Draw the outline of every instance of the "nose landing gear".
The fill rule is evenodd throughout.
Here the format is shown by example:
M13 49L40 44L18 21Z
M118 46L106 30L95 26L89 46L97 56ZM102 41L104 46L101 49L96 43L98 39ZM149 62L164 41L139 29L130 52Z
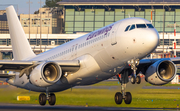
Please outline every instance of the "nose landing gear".
M130 64L132 71L133 69L133 74L130 80L132 84L136 84L134 83L140 84L141 83L141 79L139 75L137 76L136 77L136 72L137 68L136 68L139 64L139 59L133 59L130 61L128 61L129 66Z

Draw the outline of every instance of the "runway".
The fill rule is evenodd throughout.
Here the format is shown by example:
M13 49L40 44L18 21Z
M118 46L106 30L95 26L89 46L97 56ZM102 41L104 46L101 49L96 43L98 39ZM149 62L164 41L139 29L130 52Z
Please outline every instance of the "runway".
M47 106L42 106L35 104L36 105L30 104L8 104L0 103L0 111L30 111L34 110L41 111L75 111L126 111L124 110L133 111L146 111L153 110L157 111L162 110L180 110L180 109L172 108L137 108L121 107L120 105L117 107L94 107L76 106L69 106L57 105L53 106L45 105ZM143 80L141 84L138 84L132 85L129 81L127 89L128 91L132 91L143 88L144 89L179 89L180 87L176 86L167 87L165 86L145 86L146 82ZM119 86L77 86L73 88L77 89L110 89L108 90L114 89L118 89L120 88L120 84ZM9 89L15 88L16 90L16 87L8 85L1 85L0 88L11 88ZM1 79L0 79L2 81L6 81ZM118 82L117 80L113 80L113 81L117 81Z
M180 86L145 86L143 87L141 88L143 89L180 89Z
M51 106L45 106L25 104L0 104L0 110L3 111L30 111L34 110L39 111L126 111L124 110L132 111L136 111L134 110L139 111L139 110L142 111L147 111L154 110L152 111L166 110L170 111L171 110L178 110L180 109L172 108L135 108L119 107L89 107L73 106L63 106L59 105Z

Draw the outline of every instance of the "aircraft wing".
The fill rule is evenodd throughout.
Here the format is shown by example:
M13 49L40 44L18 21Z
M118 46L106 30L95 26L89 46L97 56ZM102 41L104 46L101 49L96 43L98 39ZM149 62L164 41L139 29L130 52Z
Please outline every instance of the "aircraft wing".
M29 71L29 69L35 67L40 64L48 61L27 61L11 60L13 61L0 60L0 70L13 71L15 71L20 72L20 76L21 76L25 73L28 73L25 71ZM74 72L78 70L79 70L80 66L80 62L77 60L60 60L56 61L52 61L50 62L54 62L59 65L64 72ZM0 77L4 77L6 76L2 74L1 76L0 74Z
M0 60L0 70L17 70L15 71L21 70L25 68L34 64L34 62L30 61L19 61L15 60L11 61L10 60L8 61L4 60Z
M145 70L142 69L147 69L149 66L158 61L165 61L166 60L171 61L175 64L180 64L180 57L175 57L177 58L166 58L152 59L144 59L140 60L139 65L137 67L137 73L141 71L143 73L145 73ZM179 67L178 65L177 67Z
M151 64L159 60L167 60L171 61L175 64L180 64L180 57L175 57L177 58L167 58L153 59L144 59L140 60L139 66L140 65L147 64Z
M15 76L15 74L9 74L7 73L3 74L5 73L0 73L0 78L10 78Z
M172 62L176 64L180 64L180 57L175 57L177 58L169 58Z

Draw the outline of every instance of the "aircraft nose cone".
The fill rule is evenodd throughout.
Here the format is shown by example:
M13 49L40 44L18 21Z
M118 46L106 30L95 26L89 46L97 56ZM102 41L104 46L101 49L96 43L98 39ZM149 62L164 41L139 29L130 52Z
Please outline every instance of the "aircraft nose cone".
M153 50L158 46L159 42L159 35L157 31L155 30L151 30L150 32L149 30L147 34L146 32L146 48L152 49Z

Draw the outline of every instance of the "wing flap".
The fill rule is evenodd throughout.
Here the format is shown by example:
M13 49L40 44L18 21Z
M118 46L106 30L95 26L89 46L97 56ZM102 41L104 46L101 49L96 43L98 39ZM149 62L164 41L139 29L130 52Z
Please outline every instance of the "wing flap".
M0 78L10 78L15 76L15 74L9 74L5 73L7 74L1 73L0 74Z
M25 68L34 64L34 62L32 61L22 61L14 60L12 61L0 60L0 70L17 70L15 71L21 70Z

